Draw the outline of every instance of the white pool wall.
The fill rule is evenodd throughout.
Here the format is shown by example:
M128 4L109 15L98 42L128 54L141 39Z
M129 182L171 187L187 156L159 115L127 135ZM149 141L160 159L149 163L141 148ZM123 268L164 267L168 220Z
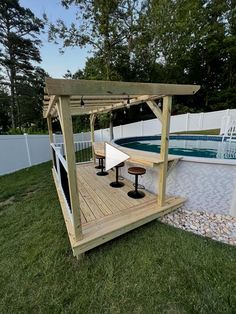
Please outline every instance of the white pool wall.
M184 205L184 208L195 211L205 211L209 212L236 216L236 160L218 159L194 157L183 157L178 163L175 168L172 169L167 178L167 194L171 196L181 196L187 199ZM139 183L145 186L145 189L156 194L158 191L158 167L154 168L143 166L146 170L146 174L139 177ZM134 176L128 173L128 168L131 166L142 166L137 164L126 162L125 167L120 169L120 174L124 177L134 182Z

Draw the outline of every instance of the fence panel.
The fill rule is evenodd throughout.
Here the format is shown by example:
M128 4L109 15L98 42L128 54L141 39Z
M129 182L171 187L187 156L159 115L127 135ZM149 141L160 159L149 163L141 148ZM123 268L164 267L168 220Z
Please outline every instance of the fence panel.
M135 122L137 123L133 123L125 125L122 126L123 130L123 137L138 136L142 135L141 134L141 123L139 122Z
M117 126L113 128L114 136L115 139L117 139L122 137L122 125L118 126Z
M12 172L37 164L50 160L51 156L48 135L0 135L0 175ZM236 119L236 109L227 110L194 114L185 114L173 116L171 117L170 130L172 132L177 132L194 130L221 129L224 127L225 122L229 116L234 119ZM114 139L124 137L145 135L153 135L161 133L161 122L157 119L148 120L114 127ZM109 129L101 129L95 131L95 141L110 141L110 133ZM84 132L79 134L74 134L74 142L90 142L90 132ZM63 136L60 134L54 134L54 139L55 143L63 143Z
M204 116L202 128L203 130L212 129L217 129L221 127L221 123L222 119L227 111L223 110L221 111L210 112L204 113Z
M201 129L200 124L201 126L201 113L197 113L193 114L189 114L187 120L188 118L188 130L197 130Z
M183 115L179 115L173 116L171 117L170 126L170 132L175 132L186 131L187 127L187 115L185 114L181 114Z
M31 161L31 165L35 165L50 160L51 156L49 147L50 149L49 137L46 135L27 135L29 147L29 152Z
M0 138L0 175L1 175L19 170L30 166L27 150L25 139L25 135L1 135Z
M142 124L143 132L143 136L158 134L162 133L161 132L161 122L157 119L153 119L149 120L143 121L143 126Z

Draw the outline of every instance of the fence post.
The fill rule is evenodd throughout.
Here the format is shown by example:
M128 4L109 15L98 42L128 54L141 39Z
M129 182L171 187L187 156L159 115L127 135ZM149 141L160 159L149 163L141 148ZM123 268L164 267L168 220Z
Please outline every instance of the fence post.
M123 135L123 125L120 125L120 136L122 139Z
M188 131L189 127L189 115L191 114L187 113L186 116L186 131Z
M28 134L26 133L24 133L24 135L26 147L27 154L28 158L29 166L32 166L32 164L30 152L28 138Z
M203 124L204 114L202 111L199 116L199 130L202 130L203 128Z
M143 120L140 121L141 137L142 135L143 137Z

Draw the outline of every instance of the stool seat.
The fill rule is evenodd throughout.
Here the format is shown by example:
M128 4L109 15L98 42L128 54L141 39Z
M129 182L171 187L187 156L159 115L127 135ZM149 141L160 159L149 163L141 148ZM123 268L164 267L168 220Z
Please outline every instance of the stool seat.
M124 166L124 162L122 162L120 163L115 166L114 165L116 172L116 181L110 183L110 186L114 188L119 188L124 186L124 183L119 181L118 169Z
M134 175L142 175L146 173L146 169L145 169L141 167L131 167L128 169L128 173Z
M97 155L94 156L98 159L105 159L105 156L95 154Z
M124 166L124 162L121 162L121 163L115 166L116 167L123 167Z
M132 167L128 168L128 173L132 175L135 175L135 182L134 187L135 185L135 190L130 191L127 193L129 197L136 199L139 199L144 197L146 195L143 192L138 190L138 176L146 173L146 169L141 167Z
M104 156L97 154L95 154L95 158L98 159L99 163L100 164L94 167L97 169L102 169L102 166L103 168L102 161L106 158Z

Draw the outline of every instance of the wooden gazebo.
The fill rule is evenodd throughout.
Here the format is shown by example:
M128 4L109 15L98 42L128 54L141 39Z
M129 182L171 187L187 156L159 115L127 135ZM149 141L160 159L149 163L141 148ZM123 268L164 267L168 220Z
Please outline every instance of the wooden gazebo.
M44 116L47 120L52 153L53 167L52 171L73 252L77 258L87 251L95 247L159 217L181 206L185 200L180 197L166 197L166 180L168 169L168 164L175 158L168 156L168 144L172 95L193 95L201 88L196 85L188 85L102 81L55 79L47 78L46 83L44 103ZM160 154L129 151L130 162L141 164L151 167L159 167L158 190L157 196L146 191L146 197L141 200L129 199L127 192L131 186L129 181L125 179L125 187L114 191L109 185L112 175L112 171L106 178L96 176L93 161L76 165L72 121L72 116L85 114L90 115L91 136L91 146L96 149L94 142L94 122L97 114L107 112L127 106L131 106L146 103L162 123L161 148ZM52 118L59 118L64 141L63 146L64 151L53 141ZM156 100L163 98L162 111L156 103ZM104 153L100 149L99 154Z

